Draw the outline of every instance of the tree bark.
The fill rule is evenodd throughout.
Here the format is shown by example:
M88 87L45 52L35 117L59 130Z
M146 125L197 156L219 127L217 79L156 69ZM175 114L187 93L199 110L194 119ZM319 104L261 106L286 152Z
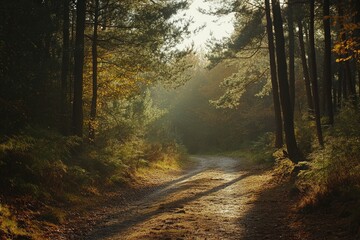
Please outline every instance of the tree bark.
M94 18L93 29L92 50L92 69L93 73L92 78L92 97L90 114L89 129L89 141L94 144L95 138L95 126L97 107L97 78L98 74L97 73L98 64L97 55L98 57L97 50L98 30L99 4L99 0L94 0Z
M288 31L289 51L289 80L290 96L292 105L292 109L294 110L295 104L295 66L294 41L295 43L294 36L294 30L293 9L293 2L292 0L288 0Z
M83 133L83 76L84 54L84 36L85 26L86 4L85 0L77 0L76 9L76 16L77 14L76 22L76 31L74 57L74 92L73 107L72 126L73 134L78 135L76 136L82 137Z
M323 17L324 39L324 59L323 76L324 94L325 108L326 114L328 117L329 124L333 125L334 121L333 107L332 96L332 80L331 57L331 43L330 20L330 0L324 0L323 5Z
M343 84L343 77L342 64L338 64L338 80L337 84L338 90L338 98L337 103L339 104L336 106L340 109L342 104L343 94L342 88Z
M70 37L70 48L73 49L75 49L75 36L76 16L76 11L75 9L71 9L70 11L71 15L70 20L71 18ZM74 88L73 90L74 84L74 74L69 74L68 100L69 102L73 102L73 98ZM70 72L74 73L74 57L75 53L74 50L73 50L71 51L70 52Z
M69 68L70 60L69 56L70 46L70 36L69 29L70 25L69 12L69 0L63 0L63 41L62 57L61 80L61 130L64 135L68 134L68 125L67 127L68 120L67 116L68 92L68 84Z
M347 101L346 100L348 99L348 95L347 78L346 73L347 73L345 69L345 63L341 63L341 68L342 76L341 74L342 78L342 92L343 100Z
M356 102L356 92L355 81L353 80L352 69L351 70L350 60L346 61L345 60L344 66L345 64L345 74L347 83L346 83L348 87L348 91L350 100L351 101L354 103Z
M285 52L285 41L284 37L283 24L279 0L272 0L272 6L274 22L275 36L276 53L277 61L277 71L279 84L281 105L282 109L284 126L285 136L286 143L289 157L292 161L296 162L300 159L301 155L296 142L294 130L293 111L290 97L289 88L288 78L287 73L287 66Z
M309 72L308 66L306 58L306 53L304 40L302 20L298 17L297 24L298 22L299 36L299 41L300 53L302 64L303 74L305 85L307 100L308 108L308 112L313 115L314 109L311 88Z
M273 98L274 109L275 121L276 132L275 137L275 147L280 149L283 145L282 122L281 109L279 95L279 89L277 79L275 52L274 39L272 25L271 12L269 0L265 0L265 7L267 24L266 25L268 40L269 58L270 62L271 78Z
M320 112L319 95L318 90L317 69L316 58L315 47L314 26L314 8L315 0L310 0L310 13L309 34L310 55L309 57L312 87L313 99L314 108L315 112L315 116L317 135L318 141L321 147L324 145L323 139L322 132L320 117Z
M360 63L356 63L358 64L356 65L358 70L357 69L358 83L358 93L360 96Z

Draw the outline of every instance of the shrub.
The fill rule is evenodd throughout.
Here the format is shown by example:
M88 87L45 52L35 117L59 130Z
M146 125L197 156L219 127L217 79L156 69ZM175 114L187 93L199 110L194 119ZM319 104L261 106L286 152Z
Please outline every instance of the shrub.
M359 155L360 149L360 139L359 114L358 110L353 107L346 106L338 115L336 121L336 125L330 130L325 138L325 148L315 150L310 156L310 170L306 171L300 171L297 183L298 188L305 194L303 205L316 204L326 199L332 194L336 194L349 199L352 191L356 190L359 194L360 180L360 159Z
M356 137L326 137L326 145L324 149L319 149L310 155L312 161L310 162L311 170L301 172L299 175L299 180L297 184L300 190L304 192L309 191L315 199L310 199L310 201L316 202L318 197L319 199L331 193L347 191L345 190L350 186L357 186L360 182L360 160L358 155L360 151L360 138Z
M314 122L315 121L309 121L309 115L305 114L302 118L301 121L297 121L296 123L296 127L295 132L299 150L306 156L313 150L313 142L315 138L314 134L316 133L316 129L315 131L316 126Z
M0 144L0 182L4 189L13 193L38 195L41 191L41 189L56 193L61 192L63 188L63 179L67 172L67 166L64 162L68 161L74 148L80 144L80 139L76 137L65 137L52 131L34 128L28 128L20 134L8 138Z
M251 153L252 160L258 163L266 162L270 162L274 160L273 156L274 148L275 137L273 133L268 132L258 138L256 141L252 142Z

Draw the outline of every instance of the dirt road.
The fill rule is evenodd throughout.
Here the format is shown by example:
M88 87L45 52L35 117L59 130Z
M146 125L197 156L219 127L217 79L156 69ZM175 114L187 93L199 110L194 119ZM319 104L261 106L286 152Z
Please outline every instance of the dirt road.
M304 221L304 217L295 213L291 209L291 200L288 196L288 189L272 181L273 176L270 171L252 167L247 169L241 166L241 161L223 157L206 156L208 157L193 157L198 165L187 173L165 184L125 207L120 207L115 204L107 208L105 218L83 237L86 239L142 239L146 240L157 239L239 239L243 240L272 239L285 239L289 240L298 239L350 239L345 235L344 226L332 223L332 216L317 216L312 220ZM327 220L318 225L322 218Z

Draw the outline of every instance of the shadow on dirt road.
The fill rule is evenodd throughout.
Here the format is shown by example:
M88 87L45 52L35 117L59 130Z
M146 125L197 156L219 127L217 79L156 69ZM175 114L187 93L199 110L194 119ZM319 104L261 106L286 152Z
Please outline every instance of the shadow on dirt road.
M157 187L151 192L144 193L142 198L125 206L115 203L107 209L100 223L83 238L86 239L142 239L146 240L157 239L239 239L246 240L269 239L285 239L289 240L302 239L314 240L319 239L347 239L343 228L335 228L336 222L327 226L327 232L321 232L323 228L319 225L319 218L314 217L313 222L306 220L312 216L305 216L297 213L291 209L293 205L292 200L288 197L289 186L285 184L278 184L274 181L271 172L257 167L243 168L241 160L215 156L197 156L192 159L197 162L196 167L187 173ZM326 220L323 224L330 222Z
M221 157L195 157L193 158L197 163L197 167L186 174L158 188L153 192L142 199L132 204L125 209L118 209L114 208L101 225L97 226L95 230L88 235L85 239L138 239L187 238L194 234L194 230L198 232L198 237L215 236L218 228L222 229L219 217L225 220L224 224L229 224L229 219L236 220L236 213L226 209L236 209L236 202L230 201L224 205L225 198L231 200L235 192L238 188L232 185L238 185L241 181L254 174L254 172L248 171L239 171L240 161L229 158ZM213 209L217 209L216 214L220 215L213 218ZM206 225L206 229L201 228ZM214 223L216 228L213 228Z

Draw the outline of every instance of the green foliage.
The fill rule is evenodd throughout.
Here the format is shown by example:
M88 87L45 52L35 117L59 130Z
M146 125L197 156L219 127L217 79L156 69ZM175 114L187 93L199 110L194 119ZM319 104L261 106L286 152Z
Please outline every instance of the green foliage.
M235 158L245 158L245 161L250 161L248 162L257 164L268 163L272 163L276 157L272 154L275 150L273 146L274 144L274 134L269 132L268 132L258 137L258 139L254 141L250 141L240 146L239 150L235 151L227 152L223 153L227 156Z
M152 163L157 162L162 160L164 154L176 155L179 147L174 141L173 137L167 134L165 123L162 119L165 115L166 111L156 105L153 101L152 93L148 90L144 90L141 94L124 99L109 102L103 109L99 116L100 124L98 130L99 131L95 145L85 145L79 156L75 159L74 166L68 167L66 176L71 186L76 189L76 183L80 186L104 184L128 184L133 181L136 170L140 168L149 167ZM174 152L169 151L169 145L174 145Z
M298 144L298 147L300 150L305 156L309 154L313 149L313 143L315 138L314 134L316 133L315 124L314 122L310 122L309 119L309 115L305 114L304 116L303 114L302 119L301 119L295 122L295 133Z
M336 124L333 130L332 131L331 135L338 136L344 136L344 137L348 136L352 137L353 136L360 136L360 114L358 109L350 102L346 103L345 102L345 106L343 106L341 110L336 117Z
M100 121L99 132L100 130L100 141L106 141L106 139L115 139L124 142L133 136L144 137L150 129L151 125L157 120L163 116L166 112L165 110L161 109L154 105L151 95L150 90L146 89L143 93L129 98L130 99L121 99L114 101L108 103L99 117Z
M236 69L222 64L209 71L204 69L199 65L195 68L192 79L184 85L174 90L162 89L159 87L154 90L155 94L155 103L168 109L168 113L159 121L162 121L162 126L157 126L150 134L155 135L161 131L160 137L157 137L157 141L175 139L185 145L190 153L202 153L232 151L239 148L244 143L256 140L259 136L266 132L272 131L274 127L273 120L273 114L270 97L265 95L263 98L253 96L258 93L262 87L260 84L253 84L249 86L239 102L237 109L217 109L209 103L209 99L217 99L222 93L218 86L223 79L231 76Z
M253 92L254 86L257 90L253 94L258 97L263 97L268 95L271 91L271 82L269 76L269 70L268 66L269 62L268 57L266 51L260 51L255 53L250 59L238 59L229 61L231 64L236 66L238 70L234 73L227 77L222 80L220 87L224 89L224 93L218 99L210 101L212 104L218 108L237 108L240 104L241 99L247 91ZM255 60L257 64L253 64Z
M269 132L268 132L259 137L257 140L252 142L252 145L250 150L253 161L258 163L267 162L271 162L274 160L273 155L274 150L275 150L273 146L274 145L275 137L273 133Z
M101 117L103 117L99 136L97 149L91 151L90 158L95 159L102 158L102 162L106 164L101 167L97 166L97 169L104 169L100 174L128 170L133 170L146 162L147 150L152 148L152 141L156 146L156 140L149 136L150 131L159 132L155 130L163 126L154 124L167 112L154 105L151 95L150 90L145 90L143 94L126 99L119 100L111 103L108 105L106 114Z
M148 93L141 97L136 97L134 101L126 103L125 111L117 116L119 125L114 124L113 128L106 132L106 136L100 136L97 145L82 145L82 140L75 136L65 137L53 131L36 128L27 128L20 134L9 137L0 144L0 175L1 193L61 199L67 200L64 196L68 193L84 193L94 187L105 184L127 184L132 181L136 169L150 166L150 163L164 160L164 156L177 156L181 151L179 145L172 141L160 142L147 139L147 133L154 121L163 115L163 111L153 106ZM51 218L52 214L43 217L45 219ZM127 134L121 136L122 132ZM53 222L58 220L52 218Z
M237 2L232 4L236 13L235 18L236 18L234 26L235 30L232 37L221 42L212 43L211 48L211 52L206 56L210 61L209 68L213 68L222 61L226 59L232 59L238 57L239 55L248 56L252 54L257 51L253 49L253 46L260 46L261 44L265 29L263 21L264 11L254 8L246 2Z

